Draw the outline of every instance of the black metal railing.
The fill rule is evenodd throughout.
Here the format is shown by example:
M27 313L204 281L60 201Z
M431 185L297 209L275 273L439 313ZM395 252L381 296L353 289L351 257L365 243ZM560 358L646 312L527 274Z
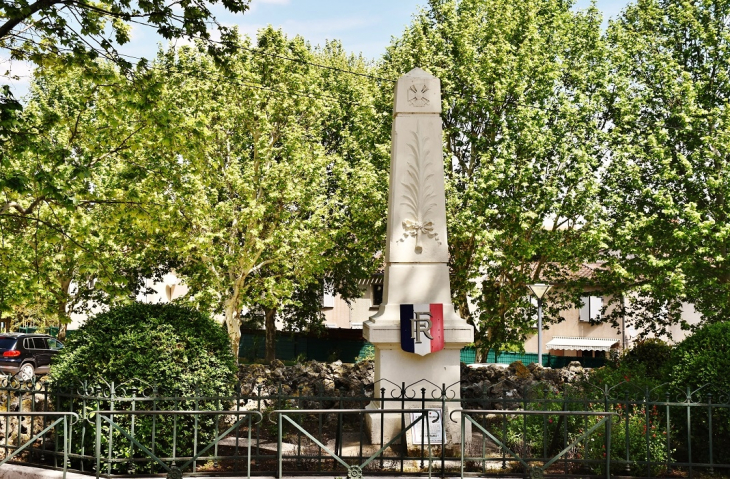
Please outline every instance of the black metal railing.
M657 477L671 473L692 478L700 474L730 474L730 406L726 392L708 385L695 389L678 389L666 384L650 390L637 388L631 383L597 386L585 381L557 388L543 383L521 384L505 380L492 385L486 381L480 386L438 385L422 380L409 385L380 381L369 391L355 392L312 386L283 395L284 388L260 387L231 396L182 396L139 382L98 386L81 385L73 390L53 391L43 382L24 383L6 378L0 382L0 453L4 461L72 471L98 477L159 474L178 477L194 474L230 474L252 476L313 475L419 475L504 476L517 474Z

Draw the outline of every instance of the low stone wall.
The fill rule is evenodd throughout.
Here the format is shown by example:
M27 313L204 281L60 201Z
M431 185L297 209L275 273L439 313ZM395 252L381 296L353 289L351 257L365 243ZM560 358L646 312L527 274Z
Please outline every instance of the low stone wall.
M239 379L243 395L252 395L260 393L264 396L278 395L280 386L282 395L294 395L309 396L342 394L351 396L372 394L373 387L374 365L373 361L364 361L353 364L346 364L339 361L331 363L322 363L315 361L286 366L279 359L266 366L257 364L239 366Z
M373 361L364 361L353 364L343 364L340 360L333 363L323 363L312 361L291 366L286 366L280 361L276 360L270 365L262 365L256 364L239 366L239 378L243 395L259 394L266 396L281 394L286 396L293 395L309 396L326 395L345 395L350 396L371 395L373 391L374 365ZM491 364L487 365L461 365L461 385L462 397L475 397L486 393L495 397L509 393L508 396L519 395L522 390L541 384L557 392L562 389L564 384L573 382L584 377L587 371L577 362L570 363L567 367L559 369L543 368L534 363L527 366L518 361L508 366Z

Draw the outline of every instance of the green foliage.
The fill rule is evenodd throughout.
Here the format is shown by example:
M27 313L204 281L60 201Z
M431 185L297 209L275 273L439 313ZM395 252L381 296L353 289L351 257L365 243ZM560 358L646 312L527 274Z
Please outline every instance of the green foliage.
M96 55L61 24L50 31L60 3L35 3L42 10L0 1L0 42L17 56L41 62L25 112L6 87L0 90L0 312L6 317L44 317L62 324L92 300L102 304L128 301L141 287L140 277L154 278L174 267L192 290L186 301L205 309L225 311L234 349L242 309L278 312L297 330L322 320L311 299L330 288L348 298L358 295L357 283L378 268L375 252L382 248L393 86L371 76L394 79L418 65L441 79L450 258L454 304L477 328L478 350L519 350L534 330L534 312L524 285L538 281L561 283L545 300L545 324L561 322L561 312L578 306L586 286L609 299L601 320L632 325L643 333L661 333L680 320L682 303L693 303L707 321L723 321L730 313L728 165L730 147L729 4L644 0L632 5L601 34L601 16L594 7L579 11L563 0L430 0L377 66L346 52L336 40L314 49L304 40L267 27L253 41L231 32L223 37L230 51L223 59L204 44L161 52L151 67L125 77L124 62L87 61ZM115 11L93 16L86 5L66 5L89 36L124 44L130 15L146 16L165 36L204 34L209 2L187 2L174 18L159 0L136 6L105 0L93 7ZM575 273L586 263L593 263L594 278L581 278ZM243 11L247 1L223 0L228 10ZM21 28L40 43L31 43L15 35Z
M371 344L366 344L361 350L356 359L356 363L367 361L375 361L375 347Z
M129 410L132 403L136 410L218 410L231 406L217 398L233 396L236 369L225 332L209 317L197 311L179 305L134 303L126 306L113 308L90 319L68 341L65 348L56 356L50 376L52 389L63 392L78 392L126 399L112 403L106 400L88 402L75 395L65 396L59 407L82 413L83 418L93 423L95 409ZM146 447L155 451L161 457L170 457L174 449L178 456L191 456L196 438L199 444L205 444L216 435L218 418L210 415L197 418L191 416L179 417L161 414L156 416L137 416L134 421L135 437ZM138 447L132 447L119 431L111 432L107 423L102 421L101 437L103 450L112 449L115 457L147 457ZM77 451L94 447L95 435L76 430L72 442ZM132 416L117 415L113 421L124 430L131 432ZM139 471L154 472L154 466L141 462ZM155 401L139 401L140 397L154 397ZM114 472L127 472L114 465ZM130 398L133 394L138 397L134 404Z
M322 319L319 311L305 310L319 303L311 300L327 286L352 297L357 279L365 277L376 268L375 253L382 244L382 211L385 205L382 180L375 172L378 151L360 147L369 141L374 84L359 80L357 75L333 75L331 70L313 67L306 62L329 64L356 72L368 70L362 58L347 56L335 42L315 51L300 37L289 38L279 30L263 28L254 44L247 38L237 38L240 49L230 56L224 69L202 49L184 48L163 53L156 61L158 80L166 86L159 96L170 119L162 136L167 139L149 150L162 159L165 169L155 190L175 192L163 198L166 207L162 212L169 243L180 264L175 270L195 293L184 299L199 307L224 311L233 351L239 344L240 312L244 307L265 313L267 324L267 359L273 359L276 311L281 311L292 328L303 329ZM313 93L325 88L333 91L325 97ZM354 95L359 104L351 104Z
M264 28L256 42L235 36L236 52L226 57L225 66L201 44L160 53L152 68L128 79L113 66L100 62L86 65L95 68L94 76L80 68L48 68L37 70L28 107L18 115L25 131L2 144L0 224L0 311L28 318L29 306L54 322L68 323L70 313L83 313L91 302L108 305L128 301L144 289L142 279L158 279L173 267L192 292L182 300L206 310L225 311L235 350L242 309L278 311L292 329L310 329L323 319L315 307L325 285L349 299L359 293L357 283L376 269L375 253L382 243L385 182L374 165L383 165L386 154L376 145L375 110L368 106L377 87L371 79L306 65L306 61L366 74L370 67L362 58L346 54L336 41L314 50L301 37L287 38L282 32ZM327 97L316 93L327 88Z
M90 386L106 387L106 383L122 384L137 379L151 385L157 385L161 393L188 396L197 393L205 395L232 395L236 369L225 332L209 317L192 309L176 305L135 303L130 305L114 308L89 319L68 341L65 348L56 356L50 377L53 388L76 387L85 382Z
M171 266L164 249L152 247L162 237L156 215L150 215L149 203L155 201L155 193L149 190L149 172L140 168L145 137L154 135L155 116L142 105L155 109L156 101L148 97L141 81L134 87L109 64L97 64L97 75L92 80L79 68L69 68L62 71L50 68L35 76L26 108L20 115L24 134L13 135L0 148L2 159L0 183L4 197L0 215L0 310L9 311L12 316L28 318L31 308L35 315L56 326L70 322L69 314L87 312L90 300L99 304L126 302L143 289L143 278L156 279Z
M621 365L626 367L630 371L636 370L643 365L642 373L656 380L661 380L666 377L666 367L670 360L672 353L672 346L657 338L649 338L635 343L632 348L619 359Z
M611 420L611 446L612 474L626 474L626 463L627 445L630 461L629 466L631 475L638 476L648 474L647 469L641 462L650 461L660 463L651 466L651 475L655 476L665 471L664 463L672 456L667 450L666 431L663 427L662 419L655 405L650 411L637 407L630 410L620 404L616 407L617 416L613 416ZM585 459L600 461L591 466L594 473L601 475L605 474L606 446L605 428L600 427L588 439L585 443L584 450ZM589 424L595 424L599 419L592 418Z
M558 453L564 440L565 426L567 420L569 440L574 437L582 420L576 416L554 416L542 414L538 415L515 415L507 416L507 444L514 451L518 451L524 457L547 457ZM563 400L561 395L542 386L538 385L529 392L530 401L526 411L561 411L563 407Z
M219 3L230 12L237 13L247 11L249 0L197 0L181 4L160 0L131 3L123 0L104 0L91 4L81 3L69 4L59 0L51 0L43 2L13 1L2 0L0 4L0 47L9 50L12 59L29 60L39 65L47 66L51 64L62 65L92 63L96 58L106 58L127 69L132 65L117 52L115 46L130 42L131 22L142 23L152 26L165 39L184 37L210 39L209 24L214 19L210 7ZM230 28L218 25L225 38Z
M552 457L569 444L587 434L605 416L552 415L510 415L506 426L508 446L522 456L535 458ZM651 461L662 463L667 460L666 431L662 429L663 419L655 405L650 411L635 406L628 410L620 403L614 408L618 415L612 418L611 445L611 456L614 461L614 473L625 472L626 465L619 461L626 460L627 430L628 425L628 442L631 472L636 475L646 473L646 468L640 462L647 460L647 441ZM592 402L588 397L583 397L582 401L576 402L580 397L568 397L546 389L536 388L529 392L530 401L527 410L543 411L580 410L602 412L605 406L601 399ZM606 427L602 425L580 440L573 452L575 458L599 461L588 466L597 474L603 474L605 470L606 448ZM664 470L663 464L652 466L653 476Z
M620 361L618 364L614 363L608 363L603 367L592 370L586 380L591 384L598 387L604 391L606 387L611 388L616 388L615 392L620 393L631 391L632 394L638 391L644 393L647 389L651 390L666 381L664 376L647 373L647 366L642 363L627 363ZM592 387L586 385L585 390L590 391Z
M592 384L603 389L607 386L611 388L618 387L618 391L642 391L651 390L665 382L672 352L672 347L660 339L650 338L638 342L628 351L619 356L615 361L607 362L605 366L592 370L587 380Z
M709 401L712 394L715 403L730 390L730 378L727 373L730 369L730 322L720 322L712 324L706 324L696 330L675 347L670 364L670 378L672 385L676 387L681 397L688 392L692 401ZM730 461L730 412L725 409L718 408L713 411L713 433L716 461ZM685 422L680 421L678 427L679 438L691 435L693 444L705 442L709 434L709 422L703 411L693 418L691 429L688 433ZM696 450L694 458L706 462L710 459L706 449ZM687 450L683 448L679 452L688 454Z
M602 255L607 267L602 281L618 303L613 320L624 318L644 333L663 333L672 324L681 323L682 303L691 303L708 321L725 321L730 315L730 276L726 273L730 256L730 185L728 181L730 141L730 118L727 107L730 96L729 65L730 61L730 4L726 2L679 2L671 0L640 0L627 6L622 15L610 24L607 33L614 85L606 95L612 155L606 165L601 194L610 231Z
M699 328L675 347L670 364L670 378L673 384L683 390L687 387L694 390L710 382L715 390L730 391L730 377L728 373L730 369L730 322L721 322L713 324L707 324Z

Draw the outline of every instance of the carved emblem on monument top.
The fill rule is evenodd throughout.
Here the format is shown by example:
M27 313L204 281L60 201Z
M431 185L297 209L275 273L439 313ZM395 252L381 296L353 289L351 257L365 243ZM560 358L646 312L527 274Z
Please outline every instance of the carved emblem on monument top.
M411 106L418 107L423 107L429 104L430 102L427 96L428 88L427 84L412 84L408 90L408 101Z
M415 249L416 253L421 253L423 249L421 240L423 236L433 239L441 246L439 236L434 230L434 225L430 217L432 211L437 205L432 179L434 175L428 148L428 138L420 132L420 124L417 124L417 130L411 133L412 139L407 145L410 152L410 156L407 166L407 181L402 182L405 191L402 197L402 205L410 218L405 219L402 224L404 232L401 242L410 237L415 237L416 241Z

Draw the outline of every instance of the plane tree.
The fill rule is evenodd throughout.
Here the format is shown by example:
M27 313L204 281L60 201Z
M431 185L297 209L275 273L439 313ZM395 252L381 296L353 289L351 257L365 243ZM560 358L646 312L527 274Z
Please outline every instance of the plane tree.
M166 267L165 254L149 245L158 243L159 231L154 228L155 220L148 213L150 197L144 187L149 172L138 167L144 162L142 134L154 129L155 107L139 84L135 86L112 66L99 64L105 79L87 77L80 67L59 72L49 69L35 76L27 106L22 113L27 136L14 136L1 147L3 159L9 170L22 171L29 181L19 180L15 189L4 191L6 208L0 216L2 276L0 297L3 311L13 317L33 306L34 316L44 325L60 325L62 336L73 312L86 312L91 304L108 304L120 300L130 300L141 289L144 277L157 277ZM29 198L36 198L32 207L24 207ZM51 190L44 178L51 180L56 188Z
M233 351L237 356L243 309L258 308L265 311L269 356L273 356L276 310L296 300L295 290L320 281L348 257L336 251L341 247L345 251L353 246L343 241L342 226L363 214L350 193L362 189L358 199L379 193L368 185L378 182L364 154L346 156L336 141L357 144L355 140L324 141L336 128L325 124L338 97L322 91L321 68L315 65L316 55L301 37L287 38L282 32L269 28L262 30L254 44L242 38L235 55L230 57L225 68L219 68L204 50L188 48L170 52L156 60L155 67L166 82L162 95L166 112L175 119L172 134L157 146L166 174L159 179L167 186L159 187L169 208L166 217L170 249L175 251L179 264L176 269L194 293L189 300L201 306L223 311ZM368 245L364 232L362 238L350 236L351 242ZM373 258L374 251L359 256Z
M730 62L730 5L723 2L677 2L654 0L641 0L628 6L620 17L610 24L607 34L612 68L616 71L613 91L607 102L610 120L611 158L604 176L602 194L610 226L604 283L612 286L606 290L625 300L615 312L627 317L644 332L661 334L677 323L688 329L681 315L683 303L692 303L706 322L725 321L730 313L730 228L728 224L730 184L728 180L730 152L730 74L727 67Z

